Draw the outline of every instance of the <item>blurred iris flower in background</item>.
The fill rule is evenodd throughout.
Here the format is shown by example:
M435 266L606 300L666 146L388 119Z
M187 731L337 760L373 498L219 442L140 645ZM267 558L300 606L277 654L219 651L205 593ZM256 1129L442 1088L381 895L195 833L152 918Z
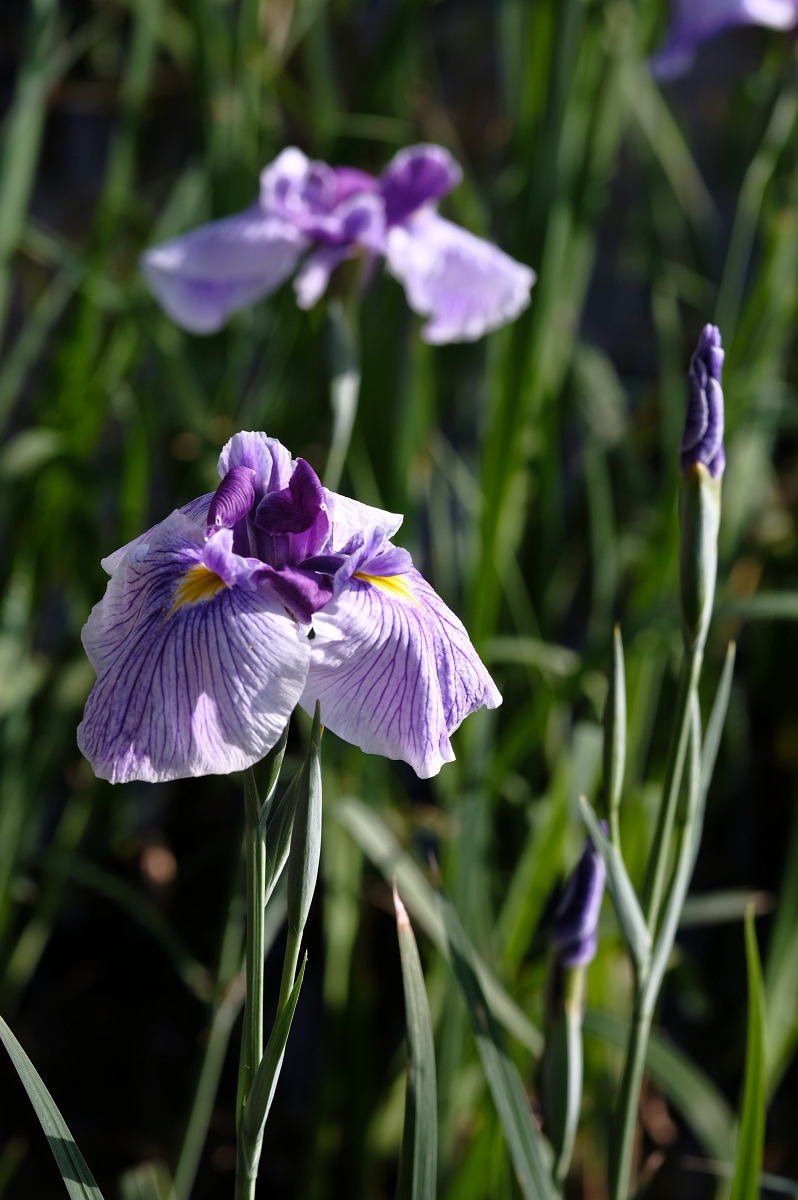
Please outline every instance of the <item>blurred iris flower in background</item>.
M359 170L310 161L298 148L288 147L261 174L259 201L242 213L210 223L147 251L142 257L142 273L170 318L193 333L210 333L220 329L230 315L272 292L293 274L298 305L310 309L324 293L335 268L358 253L372 260L383 255L390 271L404 286L410 307L429 319L421 334L434 344L473 340L515 318L528 304L535 273L490 243L439 216L435 204L461 182L462 170L447 151L436 145L420 145L400 150L378 178Z
M665 81L678 77L688 71L694 62L697 48L702 42L733 26L751 24L777 29L791 29L798 23L798 2L794 0L673 0L673 21L665 44L651 60L651 69L656 78Z
M323 489L311 467L264 433L239 433L222 449L218 491L190 503L103 562L111 577L104 599L95 606L83 631L83 644L98 675L78 733L79 744L98 776L117 782L135 779L155 781L238 770L256 763L276 743L297 703L311 712L319 699L326 726L365 750L408 761L421 777L429 777L454 758L449 736L469 713L483 705L495 708L502 699L470 642L463 625L414 568L409 554L389 542L403 519Z

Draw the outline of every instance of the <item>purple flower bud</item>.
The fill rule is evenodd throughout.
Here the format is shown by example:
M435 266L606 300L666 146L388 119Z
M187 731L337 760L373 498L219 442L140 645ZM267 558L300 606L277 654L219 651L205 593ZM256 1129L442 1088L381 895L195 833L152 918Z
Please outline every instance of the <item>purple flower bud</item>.
M681 447L681 469L683 474L692 466L701 463L706 467L713 481L721 477L725 466L724 436L724 401L722 387L722 370L724 358L720 333L716 326L707 324L702 331L696 350L691 359L688 378L689 393L685 426Z
M583 966L589 964L595 956L597 947L598 924L605 886L605 866L589 837L582 856L570 877L555 913L552 937L552 943L565 967ZM609 830L605 822L601 822L604 830Z

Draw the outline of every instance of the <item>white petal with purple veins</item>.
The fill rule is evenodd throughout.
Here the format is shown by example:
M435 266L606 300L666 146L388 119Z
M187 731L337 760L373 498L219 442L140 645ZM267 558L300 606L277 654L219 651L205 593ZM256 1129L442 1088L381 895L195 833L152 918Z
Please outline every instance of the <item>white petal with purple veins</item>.
M384 538L391 539L403 523L403 516L362 503L325 489L328 513L331 521L331 530L327 545L323 548L322 553L332 553L342 550L352 537L368 529L376 529Z
M121 564L130 549L147 543L160 525L156 525L101 560L101 566L109 575L113 574ZM204 530L208 510L215 493L208 493L196 499L181 507L178 511L186 516L200 528Z
M449 736L469 713L482 706L496 707L502 699L470 642L463 626L416 570L377 581L355 577L321 612L314 614L310 669L301 704L309 712L319 699L324 724L340 736L368 751L407 761L423 779L437 774L442 764L454 758Z
M295 269L301 255L309 243L303 233L287 221L265 214L258 204L240 214L206 224L184 235L146 251L141 260L143 274L163 308L176 323L194 333L210 333L220 329L231 313L247 306L276 289Z
M387 260L390 271L403 283L411 308L430 319L421 332L425 340L434 344L473 340L515 318L528 305L535 274L529 267L517 262L494 245L443 219L433 209L423 209L403 224L389 229L387 237Z
M250 586L228 586L203 563L204 540L201 529L187 516L175 512L150 535L149 543L130 549L109 582L104 599L94 608L83 632L83 643L98 676L78 732L78 743L98 776L116 782L138 779L152 782L240 770L258 761L275 744L303 690L311 650L305 634L271 593L257 586L256 562Z

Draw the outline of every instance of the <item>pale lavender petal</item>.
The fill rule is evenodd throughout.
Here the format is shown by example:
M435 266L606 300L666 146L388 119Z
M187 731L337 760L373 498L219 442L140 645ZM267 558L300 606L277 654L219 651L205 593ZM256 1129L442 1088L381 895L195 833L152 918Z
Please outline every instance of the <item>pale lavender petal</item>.
M673 6L673 21L666 43L651 60L651 69L656 78L664 81L676 78L690 68L694 61L696 48L703 42L729 27L750 24L760 25L776 29L790 29L798 22L798 5L795 0L676 0Z
M335 268L354 254L354 247L347 245L323 245L308 256L293 281L297 304L302 309L308 310L316 304L326 290L332 273Z
M147 543L159 527L159 523L101 560L101 566L109 575L113 574L118 568L131 548ZM179 512L189 517L192 522L196 523L198 528L204 531L207 521L207 513L214 493L208 493L192 501L180 508Z
M314 637L311 643L311 665L301 705L310 712L319 699L324 724L340 736L368 751L407 761L422 779L437 774L442 764L454 758L449 736L469 713L482 706L496 707L502 699L470 642L463 626L416 570L382 581L355 578L313 619Z
M370 506L325 489L327 509L331 522L331 531L326 545L322 548L324 553L335 554L342 552L355 536L369 529L378 530L384 540L394 536L403 523L403 516Z
M240 214L204 225L187 234L147 250L141 260L142 272L164 310L177 324L195 333L210 333L220 329L231 313L247 306L274 290L293 273L308 241L301 231L286 221L268 215L257 205Z
M535 274L529 267L517 262L494 245L443 219L431 209L423 209L404 224L390 228L387 237L387 261L390 270L404 285L410 307L430 319L421 332L425 340L434 344L474 340L516 318L528 304Z
M255 493L253 481L254 471L250 467L236 466L226 473L213 497L207 513L207 525L232 529L238 521L250 511L255 499Z
M261 496L271 491L278 491L287 487L293 470L293 465L290 453L278 440L260 432L242 431L234 435L222 449L218 463L218 473L223 478L233 467L244 466L253 470L253 482L256 494Z
M305 633L268 590L254 586L224 586L203 564L204 539L195 522L176 512L155 530L148 544L132 548L110 580L104 599L94 608L83 632L83 643L98 675L78 731L78 744L99 777L115 782L137 779L154 782L213 773L225 774L254 764L276 743L303 689L311 650ZM185 590L189 571L208 587ZM221 531L211 541L230 539L231 531Z
M391 225L401 222L426 203L439 200L462 182L462 170L448 151L437 145L423 144L405 148L398 152L385 169L380 180L381 190L385 203L387 222Z

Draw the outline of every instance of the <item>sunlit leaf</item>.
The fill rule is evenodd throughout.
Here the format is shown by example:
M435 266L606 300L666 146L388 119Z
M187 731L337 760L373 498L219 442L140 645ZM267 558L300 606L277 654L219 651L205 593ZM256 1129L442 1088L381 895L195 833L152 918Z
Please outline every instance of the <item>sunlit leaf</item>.
M52 1098L30 1060L6 1023L0 1017L0 1037L27 1092L54 1156L68 1192L72 1200L102 1200L102 1195L65 1122Z
M745 923L746 956L748 977L748 1017L745 1083L734 1179L731 1194L731 1200L758 1200L764 1141L765 1115L765 1032L764 989L757 943L753 908L749 908Z

